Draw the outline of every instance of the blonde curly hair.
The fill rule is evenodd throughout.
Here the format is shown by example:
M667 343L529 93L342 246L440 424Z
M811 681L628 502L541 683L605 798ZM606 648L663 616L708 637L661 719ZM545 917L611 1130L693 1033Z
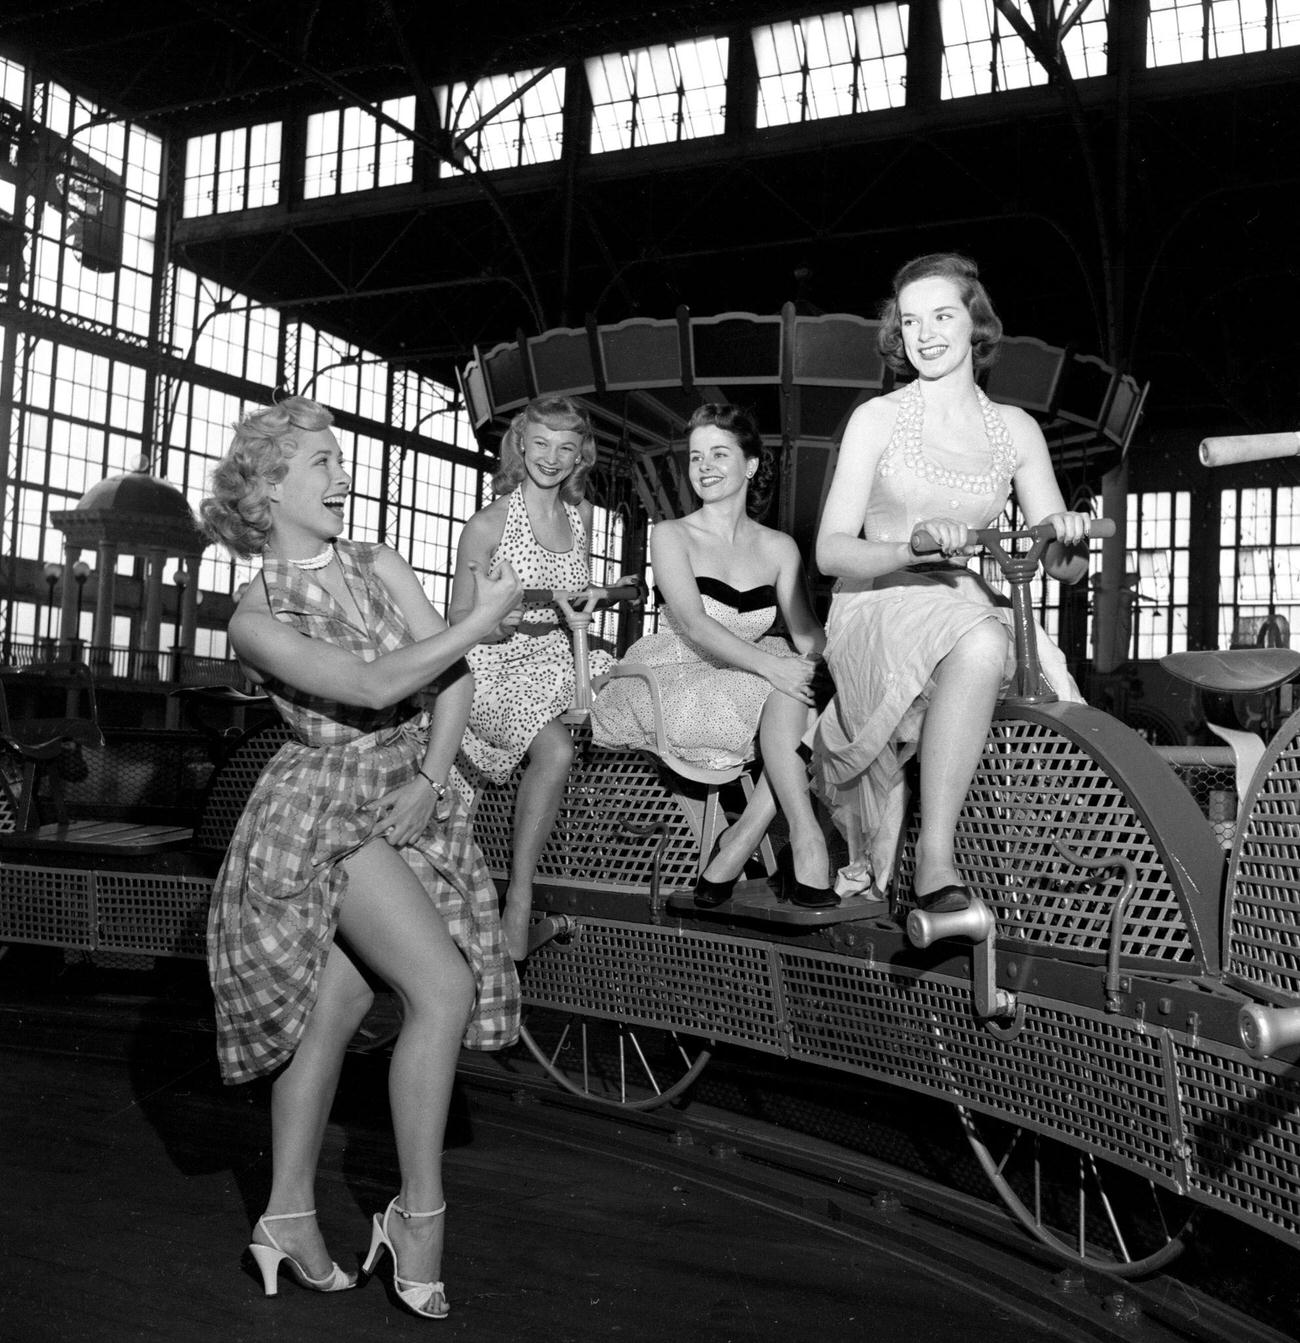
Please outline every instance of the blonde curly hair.
M249 557L262 554L272 525L268 486L281 482L287 471L287 458L298 449L296 433L323 430L333 423L333 414L321 404L302 396L290 396L275 404L249 412L234 426L235 434L228 450L211 474L211 494L200 503L200 517L207 532L239 557Z

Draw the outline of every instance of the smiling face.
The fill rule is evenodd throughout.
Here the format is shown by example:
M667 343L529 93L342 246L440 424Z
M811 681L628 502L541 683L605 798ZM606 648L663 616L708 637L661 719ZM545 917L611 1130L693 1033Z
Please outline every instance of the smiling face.
M704 425L691 430L688 441L688 467L691 484L703 502L711 503L746 490L757 464L746 457L735 434L715 425Z
M933 276L915 280L900 291L898 300L899 320L906 358L924 379L938 378L971 361L973 323L956 281L942 276Z
M280 548L287 557L304 558L320 549L322 543L340 535L344 529L344 512L351 481L343 465L341 450L332 430L324 429L311 431L295 430L296 450L286 456L286 475L271 490L275 534Z
M582 434L576 429L552 429L542 424L531 424L526 427L522 444L523 460L528 479L538 488L550 490L556 489L572 475L580 459Z

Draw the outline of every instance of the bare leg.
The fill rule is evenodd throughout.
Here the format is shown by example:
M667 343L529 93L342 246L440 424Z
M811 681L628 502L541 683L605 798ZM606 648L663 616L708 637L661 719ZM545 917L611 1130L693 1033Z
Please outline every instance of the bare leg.
M701 875L712 881L725 882L736 877L762 840L776 814L776 805L765 773L759 780L743 811L720 836L714 854Z
M528 759L515 802L512 862L502 921L508 951L515 960L523 960L527 953L534 877L542 849L553 828L573 759L572 739L566 725L553 719L537 733L529 747Z
M760 735L765 773L788 824L795 877L804 884L816 888L830 886L829 858L825 837L814 813L810 796L807 764L800 750L800 742L812 719L812 710L787 695L775 692L767 699L760 724Z
M343 948L336 944L330 950L320 977L317 998L293 1058L272 1084L272 1188L266 1211L270 1214L306 1212L316 1206L314 1187L319 1156L346 1049L374 998L371 990ZM275 1223L274 1240L315 1279L329 1274L331 1259L314 1218L294 1219ZM259 1226L252 1237L260 1243L270 1243Z
M403 1024L393 1049L389 1075L389 1095L401 1179L399 1205L412 1212L431 1212L443 1205L442 1150L459 1048L473 1003L474 985L471 973L418 878L397 852L381 841L369 843L348 861L349 888L341 909L340 930L351 948L396 991L403 1007ZM389 1229L404 1278L419 1282L440 1280L445 1218L391 1219Z
M956 868L953 849L957 820L984 745L1005 670L1009 636L1002 624L990 618L967 632L937 667L934 676L935 689L925 717L920 744L921 827L917 843L915 889L925 894L962 879Z
M824 836L813 811L809 791L807 767L798 746L811 720L811 710L790 697L773 691L765 703L760 722L759 736L763 761L763 775L741 814L723 835L715 856L702 874L709 880L724 882L737 874L761 841L775 815L778 803L789 825L796 875L804 884L820 888L828 885L829 859Z

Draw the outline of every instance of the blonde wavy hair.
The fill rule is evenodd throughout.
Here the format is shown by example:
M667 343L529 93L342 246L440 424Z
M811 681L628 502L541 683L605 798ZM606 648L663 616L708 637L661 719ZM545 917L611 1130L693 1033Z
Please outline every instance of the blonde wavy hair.
M271 406L251 411L235 424L233 441L211 474L210 493L200 504L200 519L210 535L237 555L245 558L262 554L272 525L268 487L281 481L287 472L287 460L298 448L296 433L323 430L334 422L330 411L315 401L299 396L290 396Z
M588 416L571 399L561 396L537 397L515 416L502 438L500 460L492 481L494 493L498 496L510 493L525 477L524 443L530 427L540 425L553 431L573 431L581 437L578 460L573 471L560 487L560 496L566 503L577 505L584 499L586 481L597 459L595 436Z

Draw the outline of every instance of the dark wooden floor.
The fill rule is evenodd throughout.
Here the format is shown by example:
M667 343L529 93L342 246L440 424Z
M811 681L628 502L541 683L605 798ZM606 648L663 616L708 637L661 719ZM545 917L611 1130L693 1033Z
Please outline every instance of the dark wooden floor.
M339 1296L313 1296L283 1278L279 1297L267 1300L240 1258L250 1224L262 1208L270 1172L265 1089L220 1087L202 1003L183 985L124 990L102 974L94 985L25 981L11 958L0 962L0 1235L4 1270L0 1301L0 1339L11 1341L178 1339L203 1343L311 1343L425 1336L502 1343L670 1339L793 1343L938 1338L980 1343L1097 1337L1043 1311L1029 1286L1020 1294L969 1273L955 1276L901 1239L853 1236L769 1202L753 1186L683 1174L640 1142L634 1125L561 1112L471 1080L459 1090L447 1158L448 1250L443 1269L454 1313L442 1323L417 1320L395 1306L383 1279ZM368 1218L397 1188L384 1096L383 1054L350 1056L323 1161L317 1196L322 1223L339 1262L351 1268L368 1240Z

